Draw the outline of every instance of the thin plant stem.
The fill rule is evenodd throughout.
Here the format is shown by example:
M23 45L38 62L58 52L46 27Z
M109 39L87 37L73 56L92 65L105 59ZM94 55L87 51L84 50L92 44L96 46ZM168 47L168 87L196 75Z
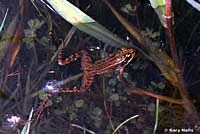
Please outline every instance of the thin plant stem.
M76 124L71 124L72 127L75 127L80 129L84 131L85 132L87 132L91 134L97 134L95 132L84 127L80 126Z
M112 121L111 117L111 113L108 112L107 101L106 100L105 91L104 93L105 89L105 81L103 76L103 96L104 100L103 98L104 109L106 113L106 115L108 119L112 129L114 132L114 128L115 129L113 124ZM119 133L120 133L120 132L119 131Z
M118 131L120 127L127 123L129 121L138 117L139 117L139 115L135 115L131 117L124 121L119 125L117 127L112 134L114 134Z
M155 117L155 121L153 133L156 134L157 126L158 128L158 124L159 110L159 99L157 97L156 102L156 108Z

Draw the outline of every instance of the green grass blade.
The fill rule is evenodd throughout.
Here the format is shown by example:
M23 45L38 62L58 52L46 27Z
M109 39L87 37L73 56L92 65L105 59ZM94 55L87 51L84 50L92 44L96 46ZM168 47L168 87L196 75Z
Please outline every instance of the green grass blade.
M7 17L8 11L9 9L7 7L7 9L2 22L0 26L0 33L1 33L5 23L5 21Z
M157 126L158 128L158 124L159 110L159 99L156 99L156 109L155 118L155 122L154 127L153 134L156 134Z
M112 134L115 134L118 130L118 129L128 122L129 121L138 117L139 117L139 115L135 115L127 119L121 123L120 122L120 126L119 124L115 130L114 130Z
M130 47L127 42L118 37L101 25L92 18L86 14L69 2L65 0L47 0L48 4L50 4L55 11L67 21L81 31L86 33L104 42L105 43L107 43L116 47Z
M29 116L27 123L26 123L21 132L21 134L29 134L30 130L31 121L33 114L33 108L32 108L30 113Z

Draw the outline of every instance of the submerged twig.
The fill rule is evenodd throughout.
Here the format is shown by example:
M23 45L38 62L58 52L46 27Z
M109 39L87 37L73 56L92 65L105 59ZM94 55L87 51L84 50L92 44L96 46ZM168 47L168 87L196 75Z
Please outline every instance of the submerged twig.
M171 103L178 104L183 104L182 100L180 99L175 99L170 97L164 96L149 92L145 90L138 88L132 88L134 89L129 89L129 92L132 93L140 95L144 95L159 99L160 100L166 101Z

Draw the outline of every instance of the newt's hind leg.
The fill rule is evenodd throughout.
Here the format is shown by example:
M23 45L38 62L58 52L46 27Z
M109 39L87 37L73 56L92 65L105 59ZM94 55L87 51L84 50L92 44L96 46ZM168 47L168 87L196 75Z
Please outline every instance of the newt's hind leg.
M58 57L58 64L61 65L65 65L77 60L77 59L81 57L81 53L83 52L80 51L64 59L63 58L63 54L64 44L62 41L61 48L59 48Z
M80 88L75 87L71 88L59 88L58 91L60 93L66 92L64 93L71 92L85 92L90 89L90 87L92 83L96 72L93 63L92 65L92 60L87 51L83 50L81 52L80 50L81 60L81 65L83 72L83 76L81 86Z
M37 120L38 120L46 105L49 99L50 98L54 95L60 93L70 93L81 92L85 92L89 90L92 83L95 75L96 73L94 66L92 63L92 61L87 51L83 50L79 52L77 56L75 55L76 58L81 56L82 54L81 61L81 65L83 72L82 84L80 88L75 87L71 88L66 88L58 87L61 85L57 83L59 82L54 81L50 82L47 83L44 89L46 91L50 93L45 97L45 98L40 106L38 111L37 112ZM76 60L73 56L73 55L69 58L67 58L64 60L61 59L62 54L60 51L59 63L62 63L62 65L68 64L69 63L75 60Z
M94 64L92 64L92 60L88 53L89 52L82 50L84 51L81 58L81 65L83 72L82 84L80 88L80 89L82 92L86 92L86 91L90 90L91 85L93 81L94 77L96 73L94 66Z
M87 51L83 50L82 50L77 54L81 55L81 67L83 71L83 76L81 84L81 87L79 88L76 87L72 88L61 88L59 89L59 93L64 92L85 92L90 89L90 87L93 81L94 77L96 73L94 66L94 64L92 64L92 60L90 56ZM69 57L69 58L68 57L66 61L66 62L68 61L72 61L73 60L72 58ZM71 59L72 59L72 60L70 60L68 59L70 58Z

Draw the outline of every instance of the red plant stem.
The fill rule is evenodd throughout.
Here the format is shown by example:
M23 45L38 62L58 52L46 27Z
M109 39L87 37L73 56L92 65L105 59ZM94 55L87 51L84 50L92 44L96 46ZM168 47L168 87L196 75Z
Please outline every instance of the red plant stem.
M17 16L19 13L20 18L19 17L19 22L17 26L16 30L14 34L14 36L11 43L9 45L6 56L5 55L6 63L7 67L10 68L13 66L15 60L18 53L19 52L22 41L23 25L24 9L24 0L20 0L19 3L19 12L18 11Z
M172 19L172 14L171 7L172 9L171 4L172 6L171 0L166 0L166 4L165 13L167 28L166 28L169 40L170 49L171 53L171 55L176 64L178 65L178 61L176 48L175 37L173 32Z
M165 11L166 15L165 13L166 16L171 16L171 0L166 0L166 6Z
M189 98L188 90L186 88L180 66L178 60L176 46L175 38L173 30L172 19L172 9L171 4L172 6L171 0L166 0L165 14L167 27L166 28L167 33L168 35L169 43L171 54L172 57L175 62L175 68L177 75L178 80L177 87L179 91L183 101L183 105L184 109L188 112L188 114L194 117L193 119L197 119L198 121L198 114L195 107L192 103Z
M140 95L144 95L152 97L160 100L176 104L182 105L183 103L181 99L177 99L165 96L160 95L147 91L146 90L134 87L133 86L131 90L130 88L128 92L131 93L137 94Z

